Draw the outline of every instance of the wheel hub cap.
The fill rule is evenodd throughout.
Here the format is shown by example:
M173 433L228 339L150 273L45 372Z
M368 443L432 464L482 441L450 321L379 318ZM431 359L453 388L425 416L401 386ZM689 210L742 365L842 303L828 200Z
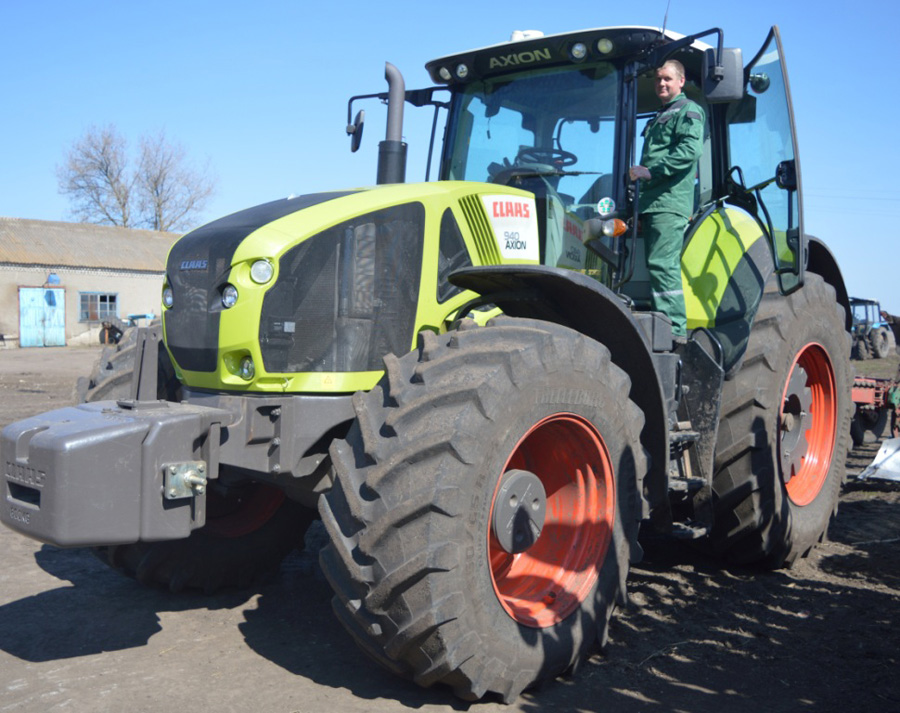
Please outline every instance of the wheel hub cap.
M802 461L808 450L806 434L811 425L810 409L812 402L812 394L807 385L808 376L806 370L798 364L793 370L788 383L783 404L781 421L782 437L781 458L782 476L785 483L789 482L792 476L799 472Z
M503 550L510 554L516 554L526 551L537 541L543 528L546 514L546 493L540 479L532 472L521 470L510 470L502 476L492 515L492 531Z

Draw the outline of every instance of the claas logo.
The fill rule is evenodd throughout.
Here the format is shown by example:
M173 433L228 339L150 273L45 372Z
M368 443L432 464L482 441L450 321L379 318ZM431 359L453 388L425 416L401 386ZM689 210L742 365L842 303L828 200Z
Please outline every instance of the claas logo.
M493 217L498 218L508 218L512 217L523 218L530 218L530 203L519 201L498 201L493 201Z

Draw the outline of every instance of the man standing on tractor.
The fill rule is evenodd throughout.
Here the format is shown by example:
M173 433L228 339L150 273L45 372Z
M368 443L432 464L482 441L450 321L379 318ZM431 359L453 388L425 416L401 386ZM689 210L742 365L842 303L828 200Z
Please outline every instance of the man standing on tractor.
M630 180L642 180L639 202L641 229L645 242L646 262L650 280L652 308L667 315L672 322L675 337L686 337L686 319L680 260L685 230L694 206L694 187L697 165L703 148L705 116L702 108L682 94L685 81L684 66L676 60L668 60L655 71L655 93L664 105L644 129L644 141L640 164L629 169Z

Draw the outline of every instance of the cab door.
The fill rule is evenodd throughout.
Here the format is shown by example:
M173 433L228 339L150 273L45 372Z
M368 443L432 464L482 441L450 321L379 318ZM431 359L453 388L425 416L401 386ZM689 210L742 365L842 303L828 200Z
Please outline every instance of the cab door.
M744 72L745 92L743 99L729 107L727 115L729 156L729 178L737 185L736 192L743 192L749 204L767 232L781 292L786 295L803 285L804 256L802 196L800 167L789 84L778 28L773 26L763 47L746 67Z

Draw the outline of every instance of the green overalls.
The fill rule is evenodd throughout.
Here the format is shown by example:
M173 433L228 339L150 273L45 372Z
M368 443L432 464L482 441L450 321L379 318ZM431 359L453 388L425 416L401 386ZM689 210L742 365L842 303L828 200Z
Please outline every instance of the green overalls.
M646 127L640 164L650 170L651 178L642 182L640 187L639 208L651 289L652 308L667 315L672 320L674 336L686 336L686 319L680 260L686 226L694 208L695 180L698 161L703 149L705 116L702 107L680 94L665 105Z

